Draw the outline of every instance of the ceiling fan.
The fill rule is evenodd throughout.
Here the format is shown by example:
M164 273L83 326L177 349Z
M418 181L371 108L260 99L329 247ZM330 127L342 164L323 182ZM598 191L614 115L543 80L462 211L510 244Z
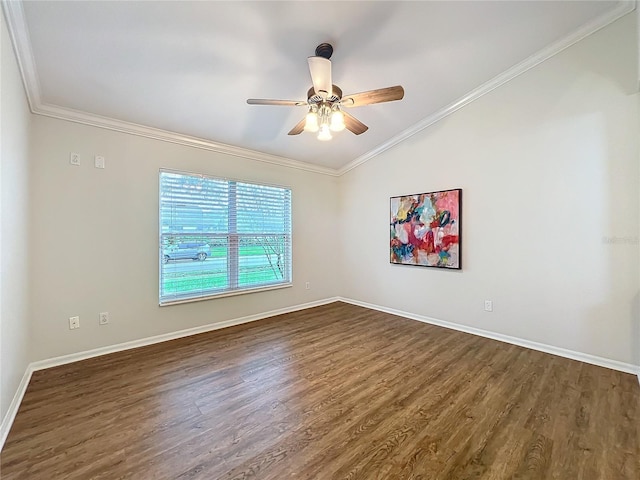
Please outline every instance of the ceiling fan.
M318 132L318 140L328 140L332 138L331 131L340 131L346 129L357 135L361 134L368 130L367 126L348 113L343 111L342 107L355 107L398 100L402 99L405 91L401 85L373 90L343 96L342 91L338 86L332 84L331 75L331 63L330 58L333 52L333 46L327 43L322 43L315 49L315 56L308 57L308 63L313 85L308 91L306 101L262 99L248 99L247 103L251 105L302 106L308 107L308 114L287 134L296 136L303 131Z

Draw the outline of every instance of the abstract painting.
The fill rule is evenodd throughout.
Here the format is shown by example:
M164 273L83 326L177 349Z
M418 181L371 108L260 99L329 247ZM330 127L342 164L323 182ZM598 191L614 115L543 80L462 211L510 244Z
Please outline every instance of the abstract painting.
M390 263L457 269L461 269L461 223L461 189L448 190L404 196L390 197Z

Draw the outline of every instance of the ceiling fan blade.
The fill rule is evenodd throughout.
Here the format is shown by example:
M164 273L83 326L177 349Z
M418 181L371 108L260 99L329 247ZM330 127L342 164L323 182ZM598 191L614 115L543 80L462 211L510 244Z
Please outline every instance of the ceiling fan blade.
M341 104L346 107L354 107L392 101L401 100L404 96L404 91L403 87L398 85L398 86L384 88L343 96Z
M301 133L304 129L306 121L306 117L305 117L288 132L288 135L297 135Z
M251 105L265 105L288 106L308 106L308 103L305 101L279 100L267 99L247 99L247 103Z
M343 111L345 126L347 129L356 135L360 135L368 130L368 127L353 116L348 113Z
M317 56L308 57L308 63L315 93L325 98L331 96L332 92L331 61L326 58Z

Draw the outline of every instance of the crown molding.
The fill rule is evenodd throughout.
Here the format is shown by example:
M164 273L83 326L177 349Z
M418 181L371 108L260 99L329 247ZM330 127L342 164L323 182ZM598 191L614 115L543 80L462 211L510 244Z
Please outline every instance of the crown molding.
M459 99L422 120L350 162L340 169L324 167L297 160L195 137L70 109L41 103L40 87L23 10L22 1L1 0L29 103L32 113L135 135L211 151L286 167L332 176L341 176L432 125L511 80L636 9L636 0L621 0L615 8L586 24L557 42L545 48L468 93Z
M40 91L40 86L30 41L23 8L21 1L2 0L2 7L5 17L9 35L11 39L26 94L31 111L33 112L35 106L41 104Z
M468 93L456 101L446 106L366 153L358 157L337 171L340 177L355 168L441 120L474 101L559 53L583 39L630 13L636 9L636 0L623 0L612 10L594 19L560 40L548 46Z
M32 107L32 113L73 122L167 142L215 152L237 157L260 161L266 163L332 176L338 176L337 170L288 158L204 139L124 121L57 106L43 104Z

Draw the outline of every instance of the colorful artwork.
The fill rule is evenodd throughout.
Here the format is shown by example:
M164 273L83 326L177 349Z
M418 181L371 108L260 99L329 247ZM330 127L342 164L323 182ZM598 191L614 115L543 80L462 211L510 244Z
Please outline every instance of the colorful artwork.
M461 251L460 247L461 189L443 191L390 198L390 263L460 269Z

